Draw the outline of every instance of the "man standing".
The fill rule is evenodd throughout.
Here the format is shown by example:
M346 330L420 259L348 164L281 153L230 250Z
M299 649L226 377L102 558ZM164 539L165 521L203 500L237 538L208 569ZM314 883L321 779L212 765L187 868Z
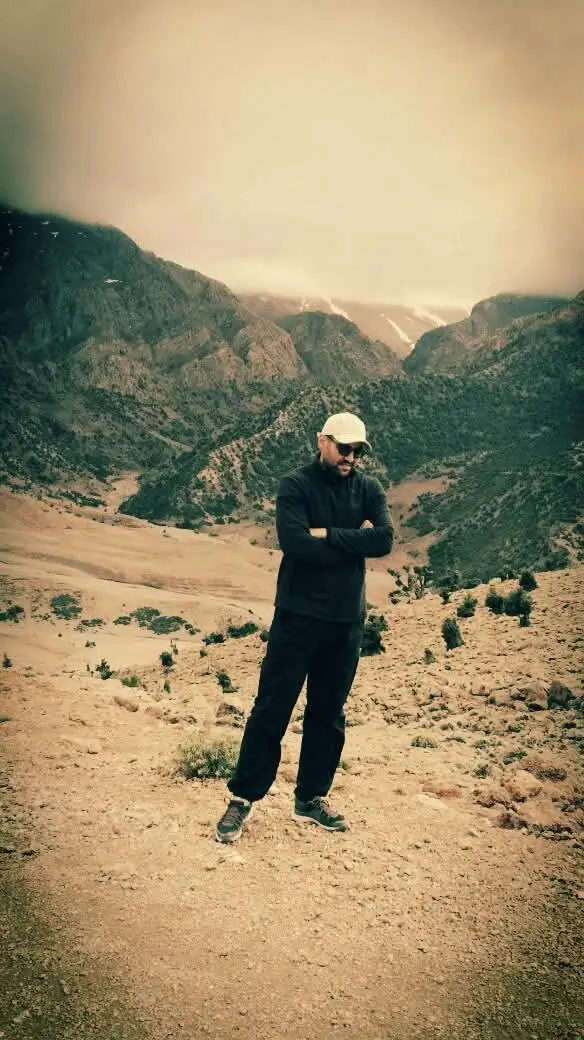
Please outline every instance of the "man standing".
M339 763L345 739L345 718L343 709L357 670L366 607L365 592L365 558L388 555L393 544L393 525L381 484L377 479L363 474L356 466L357 459L370 447L362 420L347 412L330 416L317 436L318 454L315 460L281 481L276 501L276 529L283 556L278 574L274 616L261 669L257 696L245 728L236 769L227 786L232 797L216 828L217 841L232 842L240 836L256 802L265 796L275 779L281 756L281 744L305 680L307 684L303 731L295 795L295 817L336 832L349 828L345 818L331 809L326 800Z

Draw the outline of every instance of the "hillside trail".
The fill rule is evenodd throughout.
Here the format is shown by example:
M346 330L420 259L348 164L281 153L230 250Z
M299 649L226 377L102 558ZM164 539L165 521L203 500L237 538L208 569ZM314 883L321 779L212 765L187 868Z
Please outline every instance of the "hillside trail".
M578 612L583 604L584 568L540 576L533 625L527 630L485 611L467 622L464 645L447 655L439 644L444 608L436 595L392 607L385 654L362 660L348 711L347 745L330 800L347 811L352 829L334 835L292 820L293 788L301 736L300 708L283 744L282 765L271 793L258 807L241 842L225 847L213 839L226 794L223 780L183 781L172 772L180 746L194 737L240 739L241 730L225 723L216 672L226 669L238 688L226 701L244 712L252 703L264 646L257 634L204 648L199 637L176 636L177 655L170 676L163 675L158 657L170 640L113 623L118 611L146 602L215 623L249 617L247 604L217 613L212 561L217 542L172 531L170 540L147 525L130 532L22 499L2 533L3 598L27 606L25 620L1 627L2 648L12 661L1 680L0 869L3 915L0 1028L10 1040L156 1040L173 1037L405 1040L571 1040L584 1036L582 822L582 714L577 709L528 711L509 694L521 684L556 680L576 691ZM265 551L225 544L233 587L251 583L260 615L269 615L274 565ZM46 608L52 594L67 588L83 600L83 616L103 620L95 629L57 621ZM171 563L202 587L197 594L144 586L138 579L146 555L151 573L164 573ZM133 690L96 673L95 664L104 654L121 674L136 674L142 684ZM89 573L87 561L123 568L115 579ZM66 544L69 570L59 573L57 543ZM25 547L34 529L36 559ZM423 664L424 648L432 648L435 662Z

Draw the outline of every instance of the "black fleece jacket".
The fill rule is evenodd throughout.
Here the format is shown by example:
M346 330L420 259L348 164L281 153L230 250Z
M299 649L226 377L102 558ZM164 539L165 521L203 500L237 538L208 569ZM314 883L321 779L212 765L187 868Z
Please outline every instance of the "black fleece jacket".
M348 477L343 477L318 459L282 479L276 501L276 524L279 543L283 553L277 581L275 607L320 619L342 622L362 622L366 613L365 586L365 557L383 557L390 552L393 544L393 525L383 489L378 480L356 469ZM327 539L317 538L309 533L311 528L327 528ZM364 520L370 520L374 527L360 529Z

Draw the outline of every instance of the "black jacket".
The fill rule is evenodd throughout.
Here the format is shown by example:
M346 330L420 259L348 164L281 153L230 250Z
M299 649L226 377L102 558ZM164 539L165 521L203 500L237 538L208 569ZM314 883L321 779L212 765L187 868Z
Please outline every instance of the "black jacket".
M350 476L342 477L317 460L281 480L276 502L276 528L283 556L278 575L275 607L325 620L351 622L363 620L366 612L365 589L365 557L383 557L390 552L393 544L393 525L383 489L379 481L355 469ZM310 528L327 528L327 540L311 536ZM360 526L367 518L375 526L360 530Z

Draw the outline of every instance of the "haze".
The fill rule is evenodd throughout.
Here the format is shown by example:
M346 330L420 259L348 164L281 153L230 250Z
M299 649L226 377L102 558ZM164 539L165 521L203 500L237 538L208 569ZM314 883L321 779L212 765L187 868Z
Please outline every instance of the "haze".
M196 0L70 0L1 0L0 69L0 198L26 208L58 211L79 219L115 224L147 249L225 281L234 289L331 295L346 299L442 302L472 301L498 291L576 292L584 286L584 9L580 0L450 0L384 0L217 0L213 3Z

